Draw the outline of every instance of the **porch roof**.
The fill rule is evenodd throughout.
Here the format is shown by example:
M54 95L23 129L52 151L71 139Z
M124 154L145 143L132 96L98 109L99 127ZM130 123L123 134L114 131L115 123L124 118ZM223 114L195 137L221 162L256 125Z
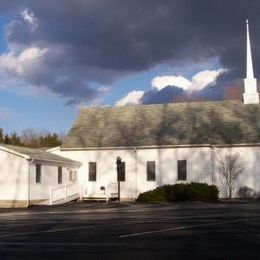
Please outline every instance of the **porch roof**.
M81 163L64 157L54 154L48 152L43 149L36 149L19 146L10 145L4 144L0 144L0 148L1 148L7 151L12 151L16 153L16 154L26 158L26 159L37 160L47 161L61 163L69 164L74 165L81 165Z

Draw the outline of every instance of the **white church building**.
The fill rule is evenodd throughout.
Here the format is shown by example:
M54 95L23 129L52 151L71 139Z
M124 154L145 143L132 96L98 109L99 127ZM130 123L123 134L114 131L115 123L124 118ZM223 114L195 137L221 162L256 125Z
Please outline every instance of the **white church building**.
M257 91L257 82L254 77L248 23L247 24L247 76L244 82L245 88L242 101L203 102L115 107L93 108L82 109L61 147L50 149L49 152L21 147L0 145L0 206L28 206L32 204L49 204L62 203L80 197L84 199L99 198L107 199L117 197L117 173L116 160L119 156L122 161L122 171L120 185L120 196L122 200L134 200L141 193L165 184L174 184L180 182L204 182L210 184L215 184L220 188L220 197L227 197L227 188L217 170L217 161L220 156L239 154L240 162L244 167L244 172L238 178L236 188L247 186L254 190L256 194L260 194L260 114L259 95Z
M247 76L244 82L245 88L242 101L204 102L116 107L94 108L83 109L77 119L61 147L52 149L51 152L83 163L79 170L79 181L83 198L99 197L102 193L109 196L117 190L116 186L117 180L116 159L119 155L123 162L123 176L121 176L121 199L133 200L142 192L153 189L164 184L174 184L178 182L205 182L209 184L216 184L219 188L221 197L227 197L227 188L220 177L216 166L219 156L238 154L245 170L237 181L236 187L248 186L254 190L256 194L260 193L260 114L259 95L257 91L257 82L254 76L248 24L247 20Z

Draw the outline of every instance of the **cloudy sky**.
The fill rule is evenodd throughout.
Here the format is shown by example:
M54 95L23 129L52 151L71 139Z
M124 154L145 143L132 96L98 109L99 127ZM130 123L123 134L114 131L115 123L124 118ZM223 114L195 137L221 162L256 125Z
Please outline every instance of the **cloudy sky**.
M71 126L79 109L86 106L109 106L131 104L142 104L172 102L179 96L199 95L212 100L221 99L223 95L223 86L232 81L245 78L245 20L249 17L256 78L260 73L260 0L145 0L38 0L0 0L0 113L1 127L9 131L20 131L25 128L36 128L59 132L67 132Z

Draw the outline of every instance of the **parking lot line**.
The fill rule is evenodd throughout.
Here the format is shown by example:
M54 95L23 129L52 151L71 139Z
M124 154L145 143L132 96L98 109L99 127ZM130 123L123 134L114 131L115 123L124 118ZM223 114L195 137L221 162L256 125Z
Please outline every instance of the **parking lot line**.
M108 241L110 242L0 242L0 247L3 246L31 246L29 247L38 246L46 246L50 247L63 246L103 246L101 245L110 246L118 245L118 242L112 242ZM15 249L13 248L12 248L13 250Z
M102 225L94 225L90 226L81 226L65 228L54 229L42 230L32 231L17 233L11 233L0 235L0 238L13 237L21 236L26 235L31 235L43 233L52 233L68 231L84 229L90 229L100 227L102 227ZM129 225L138 224L147 223L147 221L133 221L135 222L125 223L118 223L108 225L111 227L115 226L119 226L124 225L122 226Z
M25 232L17 233L12 233L1 235L0 234L0 238L10 237L14 237L24 235L30 235L42 233L50 233L61 232L74 230L81 229L88 229L96 227L97 226L82 226L80 227L73 227L67 228L53 229L38 231L40 230L34 231Z
M133 207L136 205L124 202L118 202L119 204Z
M119 238L126 238L140 236L152 234L161 233L172 231L182 230L194 228L201 227L213 226L238 222L241 222L255 219L257 218L247 218L245 219L239 219L233 220L223 221L212 223L199 224L191 225L176 227L169 228L165 229L153 230L141 232L129 234L121 235L120 234ZM259 219L258 217L257 219Z

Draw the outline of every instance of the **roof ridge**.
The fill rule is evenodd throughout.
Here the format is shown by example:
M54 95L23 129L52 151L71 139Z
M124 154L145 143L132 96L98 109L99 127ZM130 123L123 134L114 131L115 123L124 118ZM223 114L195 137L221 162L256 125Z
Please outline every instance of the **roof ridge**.
M101 110L120 109L129 108L148 107L154 107L173 106L177 106L182 105L180 106L187 105L204 105L213 104L211 105L217 104L221 104L219 103L226 104L231 103L235 104L239 104L244 105L242 101L240 100L219 100L215 101L197 101L185 102L181 102L157 104L127 104L123 106L103 106L97 107L99 106L93 107L86 107L81 109L80 111L91 110ZM247 104L250 105L259 105L257 104Z

